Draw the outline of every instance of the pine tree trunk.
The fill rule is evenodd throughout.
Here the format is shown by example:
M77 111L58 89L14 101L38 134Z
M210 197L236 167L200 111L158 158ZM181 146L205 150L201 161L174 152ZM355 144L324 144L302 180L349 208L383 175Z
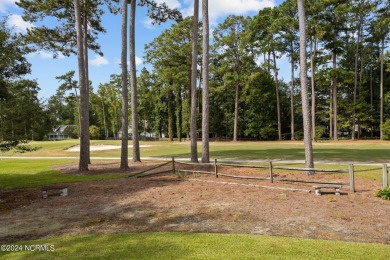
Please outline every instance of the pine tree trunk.
M332 82L332 92L333 96L332 100L333 108L333 137L336 142L338 139L338 134L337 115L337 79L335 76ZM333 52L333 69L336 69L337 67L337 58L335 52Z
M176 98L176 126L177 138L179 142L181 142L182 128L182 98L181 87L179 87L178 92Z
M203 83L202 98L202 163L210 163L209 154L209 27L208 4L208 0L202 0L203 34L203 49L202 72L203 74L202 79Z
M109 135L108 127L107 125L106 118L105 109L104 102L102 99L102 107L103 121L105 134L105 138L107 139Z
M238 131L238 113L239 103L238 105L239 97L239 84L238 80L236 80L235 85L235 111L234 122L234 126L233 141L235 142L237 141Z
M82 22L80 10L80 0L74 0L75 19L76 25L77 44L78 64L79 73L80 95L80 147L79 168L79 172L88 171L89 155L88 151L89 137L89 106L87 96L87 89L86 82L84 53L83 42L83 37Z
M381 41L380 61L380 139L383 140L383 131L384 113L384 55L385 43L384 45L385 40L383 37Z
M301 88L302 106L303 120L304 134L305 156L305 168L314 168L313 155L311 133L310 110L309 103L307 83L307 66L306 43L306 19L304 7L303 0L298 0L299 29L300 35L300 70ZM307 171L306 174L307 176L315 173L311 171Z
M280 141L282 140L281 121L280 101L279 92L279 91L278 72L276 64L276 58L275 51L272 52L273 56L274 72L275 85L275 89L277 105L277 116L278 134L278 140Z
M86 90L86 95L85 100L86 98L86 103L88 103L88 132L89 130L89 97L90 93L89 84L89 71L88 50L88 24L87 15L85 12L83 19L83 39L84 59L85 72ZM91 164L90 155L90 138L88 138L87 143L88 141L87 149L88 163ZM84 0L83 4L87 3Z
M171 142L173 141L174 127L174 115L173 100L174 96L172 92L172 90L171 89L168 93L168 133L169 141Z
M330 90L329 99L329 139L332 139L333 137L333 81L332 81Z
M122 5L122 29L121 33L122 37L121 63L122 75L122 111L121 115L122 127L121 132L122 130L121 145L121 160L120 167L123 171L129 169L128 162L128 88L127 55L127 32L128 26L127 22L128 16L128 10L127 1L123 0Z
M131 0L130 24L130 70L131 92L131 99L132 121L132 128L133 158L133 162L141 162L140 155L139 139L138 132L138 120L137 97L137 88L136 73L135 50L135 26L136 4L136 0Z
M370 66L370 103L371 119L371 137L372 139L374 135L373 118L373 79L372 70L372 66Z
M290 102L291 120L291 140L294 141L295 139L295 119L294 98L294 92L295 80L294 69L295 62L293 58L293 48L291 45L291 78L290 97Z
M362 10L361 11L358 28L357 37L356 47L355 51L354 78L354 83L353 102L352 122L352 140L355 140L355 135L356 115L357 97L358 69L358 61L359 49L361 33L361 29L362 21L363 17ZM364 1L362 1L362 5L364 5Z
M317 43L315 37L313 36L311 40L310 48L311 54L311 58L310 56L311 62L311 110L312 122L311 120L312 126L312 138L313 142L315 140L316 130L315 120L316 110L316 105L315 86L315 62L317 47Z
M197 74L197 69L198 47L198 27L199 5L199 0L194 0L194 19L193 24L192 55L191 81L191 112L190 127L191 149L191 163L198 163L197 146L197 90L196 86Z

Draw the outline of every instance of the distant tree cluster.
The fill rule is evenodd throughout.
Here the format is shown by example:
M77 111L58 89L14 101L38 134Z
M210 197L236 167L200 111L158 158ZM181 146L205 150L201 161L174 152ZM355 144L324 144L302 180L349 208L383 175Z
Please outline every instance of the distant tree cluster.
M389 78L390 72L390 56L386 49L389 38L390 8L388 1L370 0L306 0L304 17L298 18L298 4L303 8L303 1L287 0L275 8L264 8L255 17L229 16L212 30L212 44L208 47L208 1L202 0L203 19L201 23L191 17L183 19L178 11L169 9L165 3L159 4L152 0L139 0L138 5L148 7L148 15L157 24L173 18L176 22L145 46L145 61L152 66L151 70L143 69L135 77L134 20L137 1L123 1L120 8L119 1L91 0L43 1L22 0L17 4L25 10L24 19L31 22L38 22L52 16L59 21L53 28L43 26L30 28L22 40L29 48L49 50L66 55L77 53L79 60L79 80L74 80L74 71L58 77L60 84L56 94L44 104L37 99L38 86L35 82L18 78L29 72L30 67L23 56L26 52L20 38L11 36L3 21L1 28L1 85L0 93L1 119L0 133L2 139L23 135L27 139L44 139L44 127L62 124L80 125L81 147L89 147L89 134L94 138L119 138L119 133L127 132L129 121L134 139L141 133L153 133L159 137L166 136L170 139L192 138L191 159L197 162L194 138L222 138L235 141L241 139L264 140L303 139L305 129L311 129L312 139L365 138L388 138L390 134ZM88 74L88 49L102 54L96 40L98 35L106 30L101 26L101 18L104 13L103 5L107 5L110 11L122 14L122 75L111 75L109 82L99 85L94 93ZM308 68L308 100L302 99L300 85L307 79L297 76L296 70L303 61ZM281 78L279 72L282 62L291 66L290 79ZM298 54L301 42L306 43L307 60ZM127 37L130 44L130 71L124 63L127 56ZM81 169L87 169L86 161L89 156L89 148L84 150ZM128 5L130 9L129 37L127 35ZM139 161L139 152L134 148L133 160ZM198 1L194 1L194 15L198 16ZM300 24L307 28L299 28L299 20L307 22ZM138 141L134 140L133 146L138 147ZM306 34L305 41L299 39ZM304 121L311 125L304 127ZM26 115L26 106L30 112Z

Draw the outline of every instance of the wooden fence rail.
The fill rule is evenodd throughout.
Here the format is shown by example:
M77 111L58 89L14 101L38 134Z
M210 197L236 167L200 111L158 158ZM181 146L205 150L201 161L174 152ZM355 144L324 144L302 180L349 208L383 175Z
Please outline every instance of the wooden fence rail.
M350 192L355 192L355 175L354 164L349 164L347 169L329 169L307 168L290 167L276 166L273 165L272 161L269 161L267 166L259 166L239 164L218 163L216 158L213 163L209 163L203 164L182 162L176 161L174 157L172 157L172 161L167 162L140 172L134 174L127 177L140 177L151 176L164 173L171 172L175 173L177 172L194 173L213 174L217 179L219 176L224 177L243 179L268 180L273 184L274 180L279 181L295 182L308 183L323 184L338 185L344 185L350 187ZM332 173L349 173L349 183L341 182L322 181L314 180L303 180L283 178L275 177L273 171L275 169L281 170L298 171L302 171L306 172L308 171ZM260 169L269 169L269 177L240 176L228 174L225 174L218 172L218 166L236 167L240 167ZM190 165L194 166L205 165L214 166L214 172L206 171L189 170L179 169L176 166L176 164L183 165ZM387 164L383 164L382 167L383 184L383 188L388 187L388 173ZM168 164L172 164L172 170L166 170L154 173L145 174L152 170L168 165Z
M342 185L349 186L351 192L355 192L355 186L354 169L353 164L350 164L348 169L328 169L306 168L289 167L277 166L273 166L272 161L269 161L267 166L259 166L239 164L218 163L216 158L214 161L214 173L207 171L183 170L176 170L179 172L190 172L195 173L214 174L216 178L220 177L226 177L240 179L265 180L269 180L272 184L274 180L278 181L295 182L306 183L321 184L338 185ZM275 177L273 171L275 169L281 170L298 171L313 171L317 172L338 173L349 173L349 183L339 182L322 181L314 180L301 180L295 179L281 178ZM240 176L228 174L218 173L218 166L237 167L261 169L269 169L269 177ZM190 163L178 162L172 157L172 161L178 164L187 165L201 165L197 163ZM209 163L205 165L213 165Z

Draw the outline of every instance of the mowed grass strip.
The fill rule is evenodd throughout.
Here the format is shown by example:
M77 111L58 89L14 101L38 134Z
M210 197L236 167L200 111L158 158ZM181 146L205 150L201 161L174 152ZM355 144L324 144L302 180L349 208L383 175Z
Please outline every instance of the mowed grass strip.
M219 234L173 233L133 233L131 234L118 234L88 235L69 237L55 237L19 243L23 250L19 252L0 252L0 257L4 259L390 259L390 246L382 244L357 243L336 241L315 240L286 237L251 235ZM42 252L38 250L30 251L25 251L25 245L41 245L54 246L54 251Z
M120 174L113 174L109 172L99 175L94 175L82 174L84 175L66 174L62 173L53 169L54 166L59 165L77 163L77 159L22 159L0 159L0 189L29 188L42 186L52 184L88 181L114 179L122 177L124 176ZM357 177L380 181L382 177L382 167L379 165L355 165L355 176ZM318 164L315 168L322 169L348 169L348 165L344 164ZM274 163L273 166L292 167L304 168L304 164L288 163ZM348 173L327 173L334 175L336 180L340 175L348 175ZM290 172L287 170L279 170L275 169L274 174ZM247 163L251 165L260 165L267 166L267 163ZM268 173L268 169L263 169L258 172L263 172Z
M304 160L304 146L302 141L274 141L242 142L232 142L210 142L210 154L212 158L261 159ZM330 141L313 142L315 161L325 160L330 161L348 161L371 162L377 162L384 163L389 162L390 154L390 142L386 141L351 141L343 140L338 142ZM141 147L141 157L165 157L169 158L173 156L178 157L190 158L190 142L183 142L151 141L149 142L141 142L140 145L145 145L148 147ZM79 140L67 140L63 141L59 141L31 142L30 145L35 146L42 147L40 150L22 155L10 153L4 154L8 156L78 156L78 152L72 152L66 151L68 148L79 144ZM92 140L90 145L117 145L118 149L102 151L91 151L91 156L108 157L115 157L120 158L120 140ZM202 150L199 141L198 151Z
M98 175L85 175L65 174L55 170L52 168L57 165L76 163L76 160L62 159L51 159L47 160L43 159L0 159L0 189L28 188L44 186L51 184L76 182L87 181L113 179L123 177L123 175L117 174L110 174L110 173Z

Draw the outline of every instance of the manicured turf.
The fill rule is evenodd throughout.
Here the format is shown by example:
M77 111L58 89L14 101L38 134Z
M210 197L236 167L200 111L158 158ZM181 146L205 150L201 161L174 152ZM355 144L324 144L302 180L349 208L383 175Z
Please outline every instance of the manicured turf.
M134 259L390 259L390 246L388 245L317 240L270 236L244 235L177 233L139 233L137 234L121 234L89 235L70 237L57 237L19 243L24 249L20 252L0 252L0 258L7 259ZM25 245L45 245L54 245L54 251L46 252L40 252L36 250L32 252L24 251Z
M63 159L51 159L47 160L39 159L0 159L0 189L21 188L37 187L51 184L71 182L111 179L123 177L123 175L115 174L106 174L90 176L82 175L76 175L64 174L52 169L56 165L67 164L76 162L75 160Z
M304 159L304 149L303 142L299 141L294 142L290 141L272 142L210 142L210 153L212 158L232 158L255 159L282 159L286 160L299 159ZM388 162L390 155L390 142L386 141L340 141L336 142L330 141L314 142L314 158L316 161L321 160L344 161L377 162ZM141 148L141 156L144 157L190 157L190 146L189 142L141 142L141 145L148 145L149 147ZM63 141L31 142L30 145L42 147L42 149L32 153L21 154L25 156L78 156L78 152L69 152L65 150L70 147L78 144L79 140L67 140ZM97 151L91 151L91 156L112 157L120 157L120 149L115 150ZM101 144L120 145L120 140L92 140L91 144L99 145ZM9 153L5 155L20 156L20 154L15 154ZM201 152L200 141L198 151Z
M0 159L0 188L23 188L43 186L49 184L118 178L120 175L109 174L94 176L84 176L66 175L54 170L52 166L70 163L76 163L78 159L4 159ZM303 159L303 142L289 142L211 142L211 157L216 158L257 159ZM390 157L390 143L383 141L341 141L339 142L327 142L315 143L315 160L330 160L341 161L345 160L387 162ZM64 141L31 142L30 145L43 147L35 152L20 154L7 153L16 157L24 156L31 157L35 156L52 157L70 156L76 158L78 157L78 152L71 152L65 151L70 147L78 144L78 140L68 140ZM189 142L180 143L160 142L142 142L141 145L148 145L141 149L141 156L169 157L173 156L180 157L189 157ZM365 166L355 165L355 176L375 180L381 180L382 169L380 165ZM106 158L110 157L119 159L120 149L104 151L92 151L91 155ZM315 168L336 169L348 169L348 164L341 163L330 165L316 163ZM121 145L117 139L108 141L91 141L91 145ZM304 164L288 163L287 166L296 167L304 167ZM279 165L276 161L273 165ZM276 169L275 173L281 172Z

